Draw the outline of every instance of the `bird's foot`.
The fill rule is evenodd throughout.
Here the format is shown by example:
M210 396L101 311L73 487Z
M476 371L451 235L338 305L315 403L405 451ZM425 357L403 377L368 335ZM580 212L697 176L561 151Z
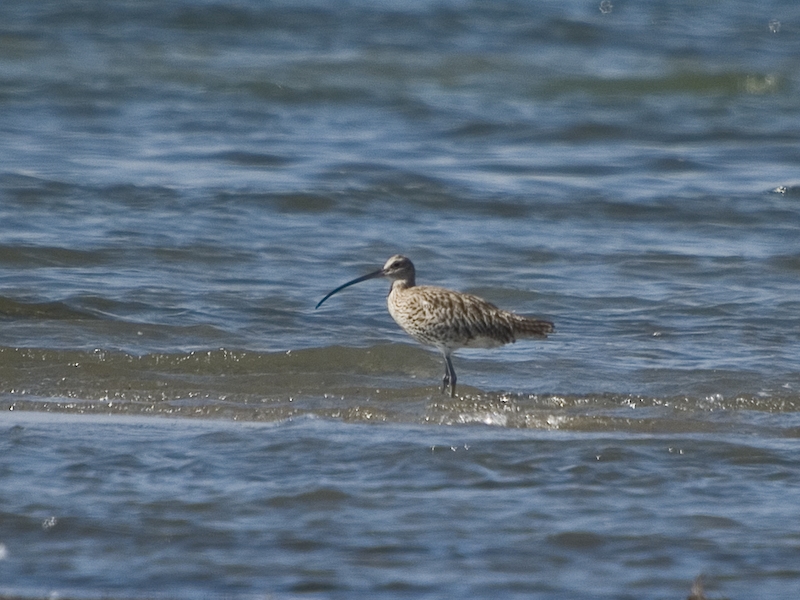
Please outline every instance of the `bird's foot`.
M449 394L451 398L455 398L455 381L450 378L449 374L445 374L443 378L440 393L444 394L447 389L449 389Z

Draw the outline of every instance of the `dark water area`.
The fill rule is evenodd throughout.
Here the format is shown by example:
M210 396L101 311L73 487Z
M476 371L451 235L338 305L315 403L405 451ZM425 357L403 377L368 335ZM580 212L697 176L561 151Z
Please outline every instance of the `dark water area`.
M700 574L709 598L796 598L800 586L797 441L800 436L800 6L792 0L724 1L403 2L5 1L0 6L0 529L0 593L25 597L390 597L685 598ZM554 321L557 332L547 340L455 354L459 396L440 396L441 357L408 339L386 312L387 282L362 283L313 308L334 287L377 268L396 252L414 260L418 281L473 293L509 310Z

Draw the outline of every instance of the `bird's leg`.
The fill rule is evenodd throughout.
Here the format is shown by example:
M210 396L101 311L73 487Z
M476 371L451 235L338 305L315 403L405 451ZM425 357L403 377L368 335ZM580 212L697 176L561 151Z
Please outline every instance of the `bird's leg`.
M445 361L445 371L444 375L442 379L442 383L440 393L444 394L446 389L450 386L450 371L447 362L447 355L443 350L442 354Z
M453 367L451 358L449 354L443 353L445 360L445 368L446 368L442 383L441 393L444 393L446 388L449 387L451 398L455 396L456 376L455 371Z

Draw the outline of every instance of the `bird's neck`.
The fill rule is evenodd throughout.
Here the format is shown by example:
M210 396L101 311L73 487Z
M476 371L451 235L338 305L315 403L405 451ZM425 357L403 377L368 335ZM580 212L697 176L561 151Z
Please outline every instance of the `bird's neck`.
M395 280L391 283L390 293L399 293L409 288L414 287L415 283L413 278L409 279Z

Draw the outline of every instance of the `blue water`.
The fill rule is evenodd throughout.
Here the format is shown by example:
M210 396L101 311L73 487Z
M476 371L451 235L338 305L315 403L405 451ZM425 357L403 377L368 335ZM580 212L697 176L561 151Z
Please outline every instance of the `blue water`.
M794 0L633 2L406 2L4 1L0 7L0 505L0 594L27 597L401 597L686 598L698 575L709 598L795 598L800 588L796 441L800 435L800 235L800 6ZM455 354L459 396L440 396L441 357L408 339L385 311L386 281L364 282L313 308L334 287L380 267L395 252L414 260L418 281L477 294L504 308L555 322L550 339Z
M0 466L6 485L1 493L7 554L2 566L6 584L42 596L54 589L65 596L212 597L349 597L686 598L694 574L709 570L717 588L734 592L731 597L791 597L797 588L798 477L795 442L736 435L645 436L611 432L584 434L485 428L379 427L304 419L269 425L156 419L28 415L12 417L4 428Z

